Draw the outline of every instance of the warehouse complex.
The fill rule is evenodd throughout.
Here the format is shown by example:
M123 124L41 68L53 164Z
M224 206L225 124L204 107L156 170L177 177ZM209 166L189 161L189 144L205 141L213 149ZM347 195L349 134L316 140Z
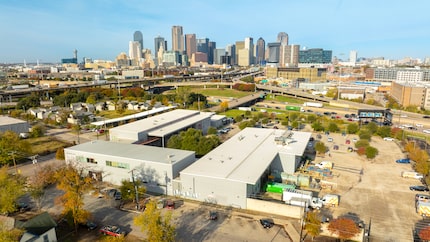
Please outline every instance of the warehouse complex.
M261 192L268 177L272 172L279 171L283 171L290 174L294 173L300 164L300 161L312 133L304 132L291 131L272 129L246 128L212 151L179 173L181 178L173 180L173 186L175 195L217 204L242 208L247 209L247 198L251 197Z
M126 144L97 140L70 147L65 149L65 159L67 164L71 164L78 168L83 168L88 175L97 180L111 183L115 185L121 185L122 180L132 181L134 179L143 181L148 191L163 194L173 195L171 181L179 176L179 172L194 162L196 158L194 152L182 150L132 144Z
M136 143L150 145L154 146L165 147L169 138L173 135L191 128L202 130L203 134L206 134L211 122L211 117L214 113L180 109L177 109L172 111L164 113L117 127L110 129L109 132L111 141L123 143Z

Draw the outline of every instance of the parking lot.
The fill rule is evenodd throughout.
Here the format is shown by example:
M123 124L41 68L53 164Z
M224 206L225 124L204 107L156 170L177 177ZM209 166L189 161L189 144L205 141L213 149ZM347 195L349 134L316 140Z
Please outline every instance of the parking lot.
M394 161L405 157L396 141L386 141L379 137L372 137L371 145L379 150L379 154L375 159L371 160L361 157L355 152L347 152L347 148L354 145L352 141L350 145L344 144L347 139L351 140L359 137L350 135L344 136L340 134L331 134L328 136L323 134L321 140L330 148L331 156L317 157L315 162L319 162L323 160L329 160L334 162L333 177L327 180L338 185L331 190L323 190L322 193L335 193L341 196L340 204L338 208L331 209L333 213L334 217L350 212L356 213L367 225L371 224L370 233L371 237L371 241L412 241L412 230L416 222L422 218L415 212L414 201L414 197L417 192L410 191L408 186L421 184L420 180L403 178L400 175L402 171L408 171L412 170L411 164L399 164ZM332 150L333 145L339 145L339 150ZM327 142L328 137L333 138L333 142Z

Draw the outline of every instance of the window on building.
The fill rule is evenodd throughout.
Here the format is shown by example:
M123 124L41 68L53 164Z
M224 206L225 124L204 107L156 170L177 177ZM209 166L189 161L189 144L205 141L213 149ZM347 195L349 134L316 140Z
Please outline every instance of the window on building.
M46 233L43 237L43 241L45 242L49 242L49 237Z
M88 158L86 159L88 164L89 163L97 164L97 160L96 162L94 158Z
M106 161L106 165L109 166L119 168L126 169L130 169L129 166L129 164L120 162L112 161Z

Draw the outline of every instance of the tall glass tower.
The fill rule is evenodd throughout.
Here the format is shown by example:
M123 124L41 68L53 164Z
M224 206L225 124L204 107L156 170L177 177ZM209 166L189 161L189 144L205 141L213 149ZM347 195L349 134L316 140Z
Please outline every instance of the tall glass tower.
M143 36L141 32L139 31L135 31L133 37L133 41L135 41L140 43L140 49L143 49Z

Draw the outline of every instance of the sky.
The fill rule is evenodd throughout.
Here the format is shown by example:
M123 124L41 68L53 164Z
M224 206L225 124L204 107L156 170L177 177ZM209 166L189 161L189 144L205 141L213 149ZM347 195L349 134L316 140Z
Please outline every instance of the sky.
M46 62L58 63L63 58L72 58L74 49L78 49L78 59L85 57L95 60L114 60L116 56L122 52L128 53L128 44L133 38L133 33L138 30L143 33L144 48L154 50L154 37L159 35L168 41L168 49L171 49L171 28L175 25L183 26L184 34L195 33L197 38L208 38L216 43L217 48L224 48L228 45L252 36L255 44L261 36L267 43L275 41L279 32L286 32L289 36L289 44L296 44L308 48L321 48L333 51L333 56L343 59L348 59L350 50L356 50L361 58L384 57L388 59L401 59L407 57L423 59L430 56L430 1L426 0L401 1L397 0L238 0L166 0L162 1L136 0L9 0L1 0L0 5L0 63Z

